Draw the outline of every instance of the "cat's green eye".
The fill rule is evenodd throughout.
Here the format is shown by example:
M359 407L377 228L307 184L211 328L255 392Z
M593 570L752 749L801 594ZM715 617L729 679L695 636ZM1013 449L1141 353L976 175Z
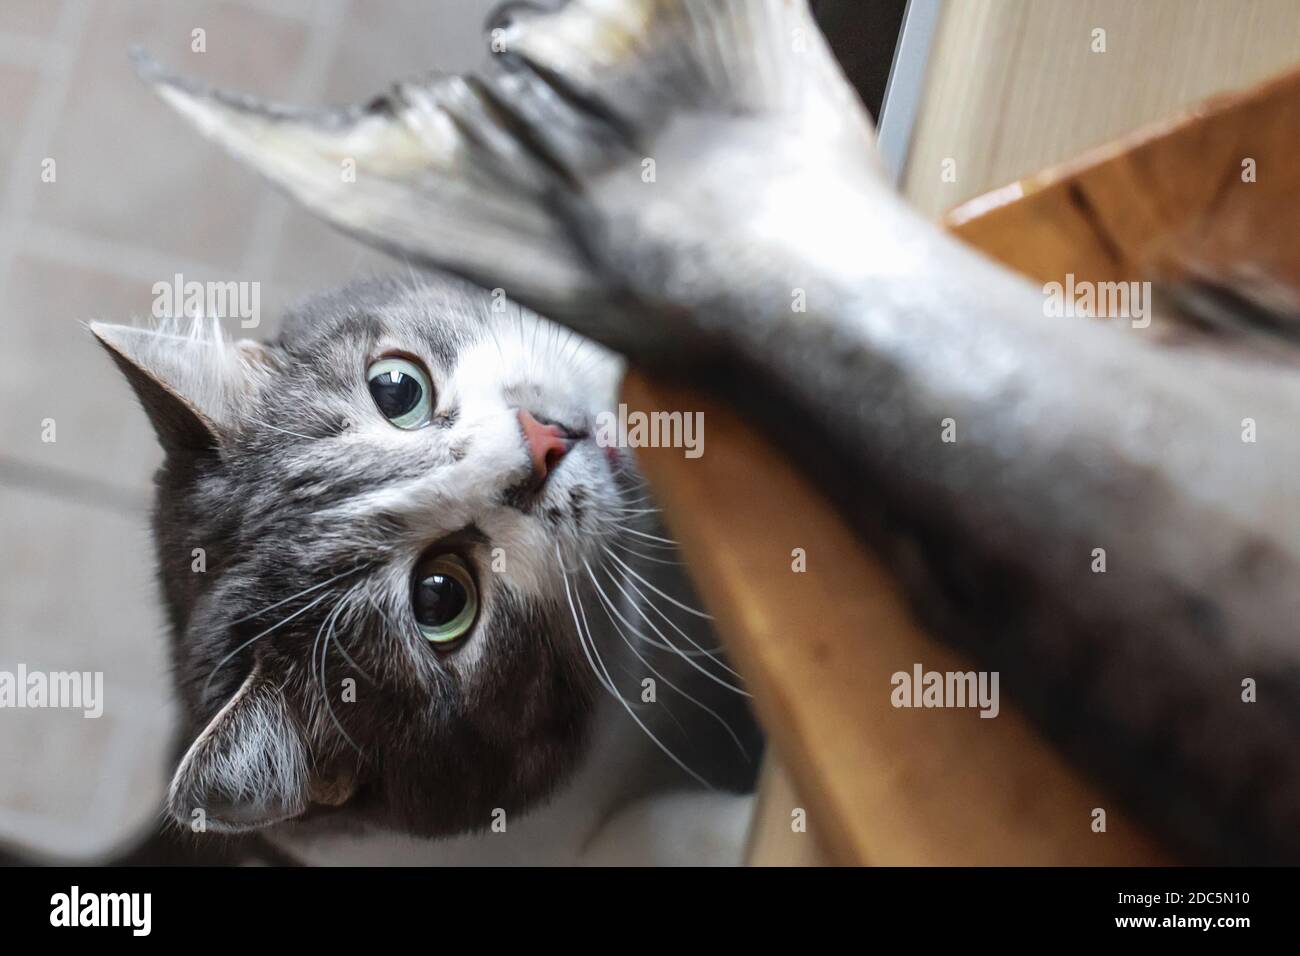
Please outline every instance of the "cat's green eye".
M478 596L474 579L467 565L458 555L442 554L421 561L415 572L412 599L414 615L422 636L441 649L447 649L466 636L474 624L478 609Z
M369 367L366 375L369 390L380 412L394 425L403 429L416 429L428 424L432 416L433 402L433 389L428 375L420 365L409 359L397 355L377 359Z

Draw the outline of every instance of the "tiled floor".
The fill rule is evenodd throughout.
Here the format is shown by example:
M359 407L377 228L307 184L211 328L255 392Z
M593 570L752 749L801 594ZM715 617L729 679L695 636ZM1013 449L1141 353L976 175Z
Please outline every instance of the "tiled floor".
M151 431L117 374L83 328L90 318L124 322L150 314L153 284L181 272L186 279L260 281L266 336L283 304L357 273L392 267L291 208L282 197L199 140L133 78L126 50L141 43L167 64L229 86L310 104L364 100L401 74L466 68L481 59L480 25L495 0L0 0L0 477L0 669L103 671L105 716L86 720L79 711L0 709L0 836L61 853L91 854L120 842L154 815L165 785L173 716L146 523L149 477L158 460ZM195 29L205 30L206 52L191 50ZM54 160L54 182L41 179L48 159ZM54 420L54 442L42 441L48 419Z

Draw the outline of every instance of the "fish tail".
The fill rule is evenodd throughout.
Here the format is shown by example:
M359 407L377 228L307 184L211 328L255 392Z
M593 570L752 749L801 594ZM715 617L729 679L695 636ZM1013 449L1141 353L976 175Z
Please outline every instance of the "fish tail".
M670 327L628 320L627 291L599 258L610 181L624 191L623 206L644 202L645 192L629 195L667 127L684 116L707 125L739 117L765 117L852 136L870 152L871 122L823 39L804 0L572 0L555 10L539 11L515 3L490 23L488 60L476 74L431 76L398 84L362 106L309 110L269 103L170 73L141 52L135 55L139 75L188 122L326 221L361 240L407 259L462 275L634 356L670 341Z

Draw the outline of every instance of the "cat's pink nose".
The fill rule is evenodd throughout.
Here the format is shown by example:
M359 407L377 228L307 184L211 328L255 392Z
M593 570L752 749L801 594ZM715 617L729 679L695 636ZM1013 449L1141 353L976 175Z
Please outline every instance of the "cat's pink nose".
M540 423L530 412L519 408L518 418L532 463L534 473L539 485L543 482L573 445L574 440L561 426Z

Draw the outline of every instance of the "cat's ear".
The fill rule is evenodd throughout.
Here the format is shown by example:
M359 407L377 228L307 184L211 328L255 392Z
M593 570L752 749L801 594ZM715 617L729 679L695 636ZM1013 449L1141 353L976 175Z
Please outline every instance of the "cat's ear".
M92 322L89 329L106 349L133 388L167 452L189 452L217 446L223 429L235 421L256 377L267 374L270 361L264 347L250 341L229 342L216 326L196 323L187 331L141 328Z
M302 814L311 798L310 758L300 725L288 707L280 688L257 668L194 741L180 763L169 789L168 809L172 817L183 826L225 833L241 832L267 826Z

